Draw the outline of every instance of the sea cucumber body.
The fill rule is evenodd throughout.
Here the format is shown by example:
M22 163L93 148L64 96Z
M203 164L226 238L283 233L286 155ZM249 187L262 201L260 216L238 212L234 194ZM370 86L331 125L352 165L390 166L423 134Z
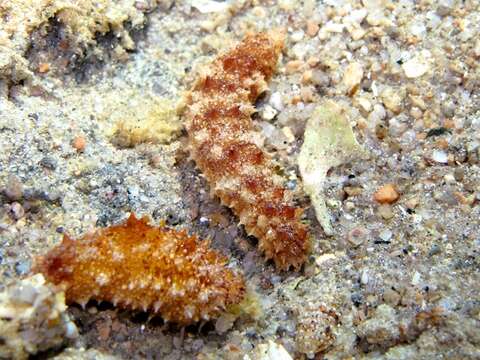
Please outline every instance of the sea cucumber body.
M283 35L261 33L247 37L237 47L220 56L211 64L205 67L189 96L186 118L186 127L188 132L191 155L207 179L214 194L220 198L223 204L233 209L248 233L259 239L259 247L264 252L267 259L273 259L278 269L286 270L292 266L298 268L304 263L309 247L309 239L307 227L301 220L303 210L294 204L291 192L284 187L283 178L277 175L272 159L260 148L259 134L254 130L251 116L254 111L253 102L267 87L267 82L274 72L279 54L283 46Z
M225 308L242 300L245 290L244 280L241 276L225 266L225 258L210 248L207 241L199 241L196 237L187 235L185 231L177 231L161 227L152 227L143 219L138 220L132 215L125 223L99 230L94 234L75 240L65 236L62 243L50 251L36 266L36 271L41 272L50 281L64 286L67 302L84 304L91 299L99 301L108 301L121 308L141 310L159 314L166 320L183 325L219 316Z

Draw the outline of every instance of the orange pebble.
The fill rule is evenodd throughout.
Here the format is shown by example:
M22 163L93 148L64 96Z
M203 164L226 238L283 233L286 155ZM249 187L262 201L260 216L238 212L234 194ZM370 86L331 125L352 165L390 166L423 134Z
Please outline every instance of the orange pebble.
M50 69L50 65L47 63L40 63L38 67L38 71L41 73L45 73L49 71Z
M299 60L291 60L293 61L289 61L286 65L286 70L287 74L292 74L300 70L300 69L303 65L303 61Z
M86 141L85 137L81 136L78 136L73 139L72 146L79 152L83 152L86 146Z
M399 197L400 196L396 189L394 184L386 184L381 187L374 193L374 200L382 204L390 204L396 201Z
M307 23L306 32L308 36L313 37L317 34L319 30L319 26L316 22L312 20L308 20Z

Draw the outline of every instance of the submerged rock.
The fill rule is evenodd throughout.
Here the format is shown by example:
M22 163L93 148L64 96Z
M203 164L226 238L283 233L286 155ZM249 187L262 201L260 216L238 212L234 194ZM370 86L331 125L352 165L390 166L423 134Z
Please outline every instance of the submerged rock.
M77 328L66 312L64 293L59 288L47 283L41 273L13 283L0 294L0 358L19 359L26 359L30 356L49 349L59 347L68 339L75 338L78 334Z

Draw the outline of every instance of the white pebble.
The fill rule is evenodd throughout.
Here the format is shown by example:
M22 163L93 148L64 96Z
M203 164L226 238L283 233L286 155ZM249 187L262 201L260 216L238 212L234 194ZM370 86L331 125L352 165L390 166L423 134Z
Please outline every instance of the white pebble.
M379 236L382 240L386 242L391 240L390 239L392 238L393 234L389 229L384 229L379 235Z
M453 174L446 174L444 177L445 182L449 184L454 184L456 182L455 178Z
M432 160L438 163L440 163L444 164L448 163L448 155L445 151L441 150L434 150L432 154Z
M407 124L404 123L399 121L398 117L396 117L389 120L389 131L390 135L396 138L396 137L400 137L407 129Z
M344 73L343 82L345 85L349 93L357 87L360 83L363 77L363 71L362 66L360 63L356 62L351 62L346 68Z
M35 299L36 298L38 293L37 289L33 286L29 284L24 284L26 285L21 286L17 289L16 290L12 296L12 299L14 299L19 302L31 304L33 304Z
M343 24L335 23L334 23L330 21L322 28L323 31L333 33L342 33L345 26Z
M359 98L357 99L358 103L365 112L370 112L372 110L372 106L369 100L365 98Z
M261 113L262 118L266 120L271 120L276 116L278 112L275 108L270 105L267 104Z
M220 2L209 0L196 0L191 2L191 6L195 7L195 8L203 14L209 13L226 12L227 12L230 5L228 2Z
M418 285L420 282L421 278L421 274L417 272L416 271L412 277L412 279L411 284L414 285Z
M360 24L365 18L367 15L367 10L364 8L360 9L351 11L349 15L344 18L344 23Z
M375 123L376 123L382 120L386 117L386 112L384 107L380 104L375 104L373 108L373 110L370 114L368 118L370 122Z
M360 280L362 284L366 285L368 283L369 279L368 271L366 270L364 270L361 275L361 279Z
M77 328L75 324L71 321L70 321L66 324L65 329L65 336L68 338L72 339L78 337L79 333Z
M292 33L292 35L290 37L293 42L298 42L302 40L304 36L304 32L303 30L299 30Z
M418 37L422 37L424 36L426 32L426 28L424 24L422 23L414 23L410 25L409 29L411 34Z
M429 64L423 59L419 56L416 56L405 62L402 66L406 76L409 78L416 78L421 76L425 74L429 69Z
M282 111L284 107L281 95L279 92L276 92L272 93L269 100L269 104L274 108L279 111Z

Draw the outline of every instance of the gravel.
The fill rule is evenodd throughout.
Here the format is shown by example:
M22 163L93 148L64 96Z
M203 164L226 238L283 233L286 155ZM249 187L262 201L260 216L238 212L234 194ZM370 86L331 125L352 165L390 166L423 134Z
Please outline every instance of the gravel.
M150 2L136 2L131 14L145 11L148 27L130 33L136 51L118 47L119 38L99 38L84 53L101 55L70 62L50 46L53 33L34 32L44 46L29 57L23 40L21 58L14 69L32 69L15 77L7 70L0 74L0 112L0 284L8 284L28 274L35 258L60 241L64 233L76 237L98 226L107 226L126 218L130 212L197 233L226 255L232 265L245 269L248 285L257 296L263 312L259 319L239 317L183 330L144 315L120 311L107 304L89 304L86 311L74 305L68 311L80 330L79 341L63 353L63 357L112 355L126 359L159 356L171 359L242 357L269 343L289 352L292 357L345 358L479 358L479 258L480 208L480 100L479 95L480 9L477 1L414 2L289 0L276 2L225 2L230 11L200 11L189 1L160 2L154 10ZM305 220L311 225L313 242L311 257L301 272L276 273L271 263L265 263L256 249L256 240L246 236L237 219L210 195L208 185L189 160L183 135L162 143L120 148L112 144L113 115L122 99L136 93L163 97L182 107L181 97L197 76L199 67L250 30L280 28L286 29L286 47L267 93L258 103L254 121L266 136L265 147L279 164L287 186L295 191L297 202L306 207ZM296 163L306 123L316 106L327 99L339 105L345 112L358 140L369 155L329 170L324 190L334 232L328 237L322 232L303 190ZM387 184L382 194L374 195Z

